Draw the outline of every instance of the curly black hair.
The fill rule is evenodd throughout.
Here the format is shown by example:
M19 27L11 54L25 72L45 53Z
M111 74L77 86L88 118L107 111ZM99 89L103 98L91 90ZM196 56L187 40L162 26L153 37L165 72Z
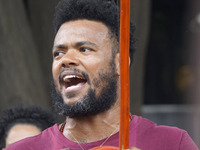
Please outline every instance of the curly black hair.
M53 125L58 122L57 121L55 115L50 112L51 111L45 110L37 106L31 106L27 107L21 106L16 107L7 109L5 109L0 115L0 149L3 149L5 146L5 142L7 135L9 131L14 125L19 124L29 124L37 126L41 131Z
M83 19L97 21L101 22L107 26L110 31L114 36L118 42L119 44L119 32L120 12L119 8L114 0L63 0L58 3L58 4L56 8L54 20L55 33L58 33L57 32L63 23L74 20ZM133 59L133 54L135 50L135 49L134 45L135 41L134 35L135 27L131 22L130 24L130 46L129 53L131 61L132 63ZM116 47L118 47L117 52L119 52L119 46Z

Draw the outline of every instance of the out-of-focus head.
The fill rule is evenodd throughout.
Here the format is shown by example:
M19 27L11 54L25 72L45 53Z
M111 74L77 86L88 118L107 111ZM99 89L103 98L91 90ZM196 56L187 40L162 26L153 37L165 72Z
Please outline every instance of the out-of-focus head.
M44 110L39 107L34 106L31 106L27 107L18 107L7 109L2 112L0 116L0 149L4 148L13 143L22 139L40 134L43 130L53 125L57 122L55 116L50 111Z
M7 135L5 142L6 142L6 147L22 139L33 136L40 134L42 130L35 125L31 124L18 123L18 124L13 125L8 132Z

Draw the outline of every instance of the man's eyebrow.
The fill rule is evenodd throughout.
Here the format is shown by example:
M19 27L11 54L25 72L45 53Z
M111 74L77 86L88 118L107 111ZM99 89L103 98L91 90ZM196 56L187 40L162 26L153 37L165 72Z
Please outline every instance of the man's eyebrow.
M63 49L68 48L64 45L60 44L61 45L57 45L53 46L52 50L57 49Z
M80 46L85 45L89 45L97 47L98 46L94 43L89 41L81 41L76 43L75 42L75 46L79 47Z
M97 47L98 46L94 43L89 41L79 41L81 42L76 42L74 45L77 47L84 45L89 45ZM59 45L57 45L53 46L52 50L57 49L65 49L68 47L62 44Z

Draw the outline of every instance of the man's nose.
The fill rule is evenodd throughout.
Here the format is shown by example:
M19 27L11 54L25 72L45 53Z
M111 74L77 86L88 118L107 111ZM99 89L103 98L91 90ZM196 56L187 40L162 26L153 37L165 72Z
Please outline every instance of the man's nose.
M76 50L70 49L72 50L68 50L65 54L62 59L62 67L67 68L77 66L81 63L80 62L78 55L78 52Z

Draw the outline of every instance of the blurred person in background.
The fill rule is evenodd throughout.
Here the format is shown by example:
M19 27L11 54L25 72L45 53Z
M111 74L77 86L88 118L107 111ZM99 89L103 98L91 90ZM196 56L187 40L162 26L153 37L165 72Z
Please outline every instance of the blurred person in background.
M51 126L57 123L56 117L50 111L42 109L42 108L35 106L24 107L20 106L21 107L17 107L6 109L0 114L0 149L2 149L22 139L40 134L42 131Z

